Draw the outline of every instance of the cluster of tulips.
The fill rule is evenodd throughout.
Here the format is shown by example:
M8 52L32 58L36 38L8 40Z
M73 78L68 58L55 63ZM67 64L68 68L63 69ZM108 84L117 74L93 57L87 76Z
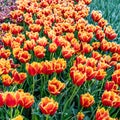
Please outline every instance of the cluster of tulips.
M0 51L0 77L2 82L0 84L2 87L0 94L0 107L5 108L8 112L10 107L16 109L20 112L9 111L12 113L7 117L13 120L24 120L22 119L43 120L46 116L46 120L50 119L73 120L75 119L80 120L87 119L104 120L117 120L120 113L119 109L120 107L120 57L120 45L112 41L117 37L117 34L113 28L109 25L108 21L104 19L101 12L94 10L91 13L91 17L94 23L95 24L90 24L86 19L89 15L90 9L88 6L93 0L16 0L17 10L10 11L10 18L11 22L5 22L0 25L1 29L4 34L2 37L2 44ZM113 71L109 73L112 68ZM2 119L5 119L4 115Z

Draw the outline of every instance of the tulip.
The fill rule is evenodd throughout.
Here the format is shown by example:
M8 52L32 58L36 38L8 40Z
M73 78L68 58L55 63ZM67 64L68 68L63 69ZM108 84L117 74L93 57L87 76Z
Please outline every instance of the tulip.
M43 114L52 115L54 115L58 108L58 103L51 98L45 97L41 99L41 101L38 106L39 106L39 108Z
M78 112L77 115L77 120L83 120L85 116L82 112Z
M54 77L52 80L49 80L48 85L48 89L51 94L56 95L60 94L61 91L65 88L65 84L58 80Z
M83 93L80 97L80 102L81 106L87 108L93 105L95 101L94 102L94 97L88 93L84 94Z

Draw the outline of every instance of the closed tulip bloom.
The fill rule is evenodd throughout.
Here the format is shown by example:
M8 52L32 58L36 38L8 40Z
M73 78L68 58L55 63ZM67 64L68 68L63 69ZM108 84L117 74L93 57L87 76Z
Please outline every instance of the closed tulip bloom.
M105 38L105 34L104 34L103 30L100 30L100 29L96 31L96 38L100 41L101 41Z
M27 51L32 50L33 50L33 49L36 45L35 41L33 40L28 40L24 42L24 46L23 49Z
M109 112L108 110L105 110L105 108L98 108L95 115L95 119L98 120L110 120L109 117L110 119Z
M101 99L102 100L102 104L106 106L110 106L113 107L115 105L116 101L118 101L118 98L120 98L120 97L118 97L118 95L115 92L112 91L104 91L104 93L102 94L102 98ZM119 99L120 100L120 99ZM119 101L120 102L120 101Z
M118 69L117 71L116 69L112 75L112 82L113 80L116 84L120 85L120 70Z
M113 30L111 26L108 26L104 28L104 31L107 38L111 40L115 39L117 36L117 35L114 30Z
M16 97L16 94L13 92L5 92L5 102L6 106L10 107L11 108L16 107L18 105L18 101Z
M86 43L87 42L83 43L82 44L82 52L85 54L90 53L93 49L91 45Z
M80 55L76 57L76 64L80 64L78 63L85 64L86 62L86 57L84 55Z
M40 32L40 31L42 27L40 25L36 24L30 24L29 27L30 31L36 32Z
M34 47L34 53L37 58L42 58L46 55L45 54L46 49L42 46L38 46L40 45Z
M80 41L84 42L88 42L86 43L90 42L93 37L93 33L92 32L80 31L78 33L78 37Z
M98 61L93 58L87 58L86 62L86 66L91 66L89 67L95 68L97 63L97 62Z
M27 109L31 107L33 105L34 101L34 96L32 95L29 94L31 93L26 93L22 92L21 91L20 96L18 103L21 107L23 107Z
M95 103L94 98L93 96L88 93L84 93L86 94L82 94L80 97L80 102L81 106L87 108L91 106Z
M54 68L54 64L53 61L46 61L41 63L42 67L42 73L44 74L48 74L48 75L53 73L54 72L55 72Z
M26 65L26 69L28 73L32 76L33 76L37 75L40 67L39 68L39 63L35 62L30 63L32 64L27 63Z
M56 95L60 94L61 91L65 88L65 84L55 78L51 79L53 80L49 80L48 85L48 89L51 94Z
M48 47L49 52L54 53L55 53L58 47L56 44L57 43L53 43L49 44L49 49Z
M10 28L8 23L2 23L1 25L1 29L4 31L8 31L9 29Z
M110 52L114 53L117 52L118 46L117 48L117 43L113 42L110 42Z
M0 51L0 57L7 59L9 57L11 53L9 49L4 49L3 47Z
M0 93L0 107L2 107L3 106L5 101L4 102L5 97L4 99L4 93Z
M78 112L77 115L77 120L83 120L85 116L82 112Z
M55 113L58 109L58 103L57 102L53 100L53 98L44 97L43 99L42 97L40 104L39 102L39 107L42 113L45 114L50 115L54 115Z
M118 89L118 85L114 83L116 82L113 81L107 81L105 84L105 90L109 91L113 90L113 91Z
M104 51L108 51L109 50L111 46L109 42L108 42L104 39L103 39L100 46L100 49Z
M93 10L91 14L91 16L93 20L93 21L97 22L102 18L102 14L98 11Z
M28 51L23 51L19 53L18 58L21 63L25 63L29 61L31 58L31 56Z
M107 20L106 20L103 18L102 18L98 21L98 25L103 28L105 26L108 24Z
M25 80L27 78L27 74L22 72L20 73L17 72L17 70L13 70L12 73L13 82L18 84L22 84Z
M93 50L98 50L98 49L100 46L100 42L93 42L92 44Z
M63 47L62 50L62 56L67 59L71 58L72 57L74 53L74 49L73 49L69 47Z
M99 52L95 51L92 52L92 57L97 60L100 60L102 56Z
M57 73L61 73L62 71L66 69L67 65L66 61L64 59L60 58L56 59L58 60L53 60L54 71Z
M95 79L96 73L92 67L88 66L87 67L86 65L85 70L87 76L87 80L92 80L94 77Z
M73 83L74 84L78 86L84 85L82 84L86 81L87 77L85 73L80 72L77 70L72 72L74 73L70 75L73 75L71 76Z
M38 45L45 47L47 47L45 46L49 43L48 42L46 37L41 37L43 38L39 38L36 42L38 43Z
M13 83L13 79L7 74L3 74L1 77L3 85L5 86L9 86Z
M106 72L102 69L98 69L100 70L96 71L96 76L94 77L98 80L103 80L105 78L106 74Z

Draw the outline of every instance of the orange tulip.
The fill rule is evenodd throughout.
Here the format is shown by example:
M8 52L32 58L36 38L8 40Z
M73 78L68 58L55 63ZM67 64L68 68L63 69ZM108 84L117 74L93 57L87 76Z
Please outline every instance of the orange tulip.
M80 31L78 33L78 37L80 41L84 42L88 42L86 43L90 42L90 41L93 37L93 33L92 32Z
M37 41L39 37L39 33L38 32L34 32L30 31L32 32L26 32L26 34L29 38L29 39L33 40L32 39L36 41L36 39Z
M82 52L86 54L91 52L93 49L91 45L85 42L86 43L82 43Z
M81 106L85 107L86 108L90 107L91 106L95 103L94 98L93 96L88 93L84 94L83 93L80 97L80 102Z
M62 56L67 59L71 58L72 57L74 53L74 49L73 49L69 47L63 47L62 50Z
M116 84L120 85L120 70L118 69L117 71L116 69L112 75L112 82L113 80Z
M48 89L51 94L56 95L60 94L61 91L65 88L65 84L58 80L54 77L53 79L48 82Z
M109 91L113 90L113 91L118 89L118 85L114 83L116 82L113 81L107 81L105 84L105 90Z
M102 18L98 21L98 25L103 28L105 26L108 24L107 20L106 20L103 18Z
M97 62L98 61L93 58L87 58L86 61L86 66L91 66L89 67L95 68L97 63Z
M117 36L117 35L114 30L113 30L111 26L108 26L104 28L104 31L107 38L111 40L115 39Z
M85 64L86 62L86 57L84 55L80 55L76 57L76 64L80 64L78 63Z
M77 115L77 120L83 120L85 116L82 112L78 112Z
M26 69L28 73L32 76L34 76L38 74L38 72L41 72L39 71L40 67L39 63L35 62L30 63L32 64L27 63L26 65Z
M100 46L100 42L93 42L92 44L93 50L98 50L98 49Z
M10 24L10 29L11 33L16 35L17 34L21 33L23 29L23 27L19 26L18 26L15 24Z
M109 42L108 42L104 39L103 39L100 46L100 49L104 51L108 51L110 48L111 47Z
M41 26L37 24L30 24L29 27L30 31L36 32L40 32L41 28Z
M83 0L87 6L88 5L93 1L91 0Z
M120 98L115 92L111 91L104 91L103 95L102 93L102 99L101 97L102 101L102 104L106 106L111 106L112 108L115 104L117 100L118 102L118 98L120 100L119 98ZM119 101L119 102L120 102L120 101Z
M85 26L85 30L88 32L95 32L96 29L94 25L90 24L88 24Z
M1 77L3 85L5 86L9 86L13 83L13 79L7 74L3 74Z
M25 63L29 61L31 58L31 56L28 51L21 51L20 53L19 51L18 58L21 63Z
M54 71L57 73L61 73L62 71L66 69L67 65L65 60L61 58L56 59L58 60L53 60Z
M92 67L88 66L87 67L86 65L85 70L87 76L87 80L91 80L91 79L95 78L96 74L96 73Z
M37 45L37 46L34 47L34 53L37 58L42 58L46 55L45 54L46 49L42 46Z
M80 72L77 70L72 72L74 73L72 74L71 75L71 76L73 83L74 84L78 86L80 86L86 81L87 77L85 73Z
M33 49L36 45L35 41L33 40L28 40L24 42L24 46L23 49L27 51L32 50L33 50Z
M115 61L119 62L120 60L120 54L116 53L113 53L112 56L111 61Z
M105 70L111 66L107 64L107 63L99 61L97 65L97 69L99 70L100 69L104 69Z
M93 20L93 21L97 22L102 18L102 14L98 11L93 10L91 14L91 16Z
M45 37L41 37L43 38L39 38L36 42L38 43L38 45L45 47L48 43L47 38Z
M19 53L23 52L23 49L19 47L18 48L14 48L13 51L13 56L18 59L19 59Z
M98 69L100 70L96 71L96 76L94 77L98 80L103 80L105 78L106 74L106 72L102 69Z
M109 115L109 111L104 109L105 108L98 108L95 115L95 119L98 120L111 120Z
M20 73L17 72L17 70L13 70L12 72L12 76L14 83L20 84L24 82L27 77L27 74L22 72Z
M2 107L3 106L5 101L4 102L5 97L4 99L4 93L0 93L0 107Z
M92 52L92 57L96 60L100 60L102 56L99 52L95 51Z
M7 23L2 23L1 25L1 29L4 31L8 31L9 29L9 24Z
M54 53L56 52L58 46L54 43L50 43L52 44L49 44L49 49L48 47L49 52Z
M13 92L5 92L5 103L8 107L12 108L17 106L18 104L18 100L16 98L16 94Z
M31 93L26 93L22 92L21 91L20 96L18 103L19 105L27 109L31 107L33 105L34 101L34 96L32 95L29 94Z
M117 50L118 48L116 43L114 42L110 42L110 52L114 53L118 51Z
M84 65L80 63L81 64L77 64L77 70L80 70L78 71L84 73L85 71L85 65Z
M105 34L104 34L103 30L97 30L96 33L96 38L100 41L101 41L105 38Z
M0 57L7 59L9 57L11 53L9 49L4 49L3 47L0 51Z
M58 103L51 98L45 97L43 99L42 97L40 104L39 102L39 107L41 111L43 114L54 115L58 108Z
M54 65L53 61L48 61L50 62L46 61L41 63L42 67L42 73L47 74L51 74L56 71L54 69Z

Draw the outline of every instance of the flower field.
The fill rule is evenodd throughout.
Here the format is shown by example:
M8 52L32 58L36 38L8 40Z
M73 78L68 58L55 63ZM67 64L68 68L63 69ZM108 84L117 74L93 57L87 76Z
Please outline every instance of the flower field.
M120 120L120 30L120 21L119 23L120 16L119 9L120 5L119 0L115 1L111 0L102 1L94 0L24 0L0 0L0 120Z

